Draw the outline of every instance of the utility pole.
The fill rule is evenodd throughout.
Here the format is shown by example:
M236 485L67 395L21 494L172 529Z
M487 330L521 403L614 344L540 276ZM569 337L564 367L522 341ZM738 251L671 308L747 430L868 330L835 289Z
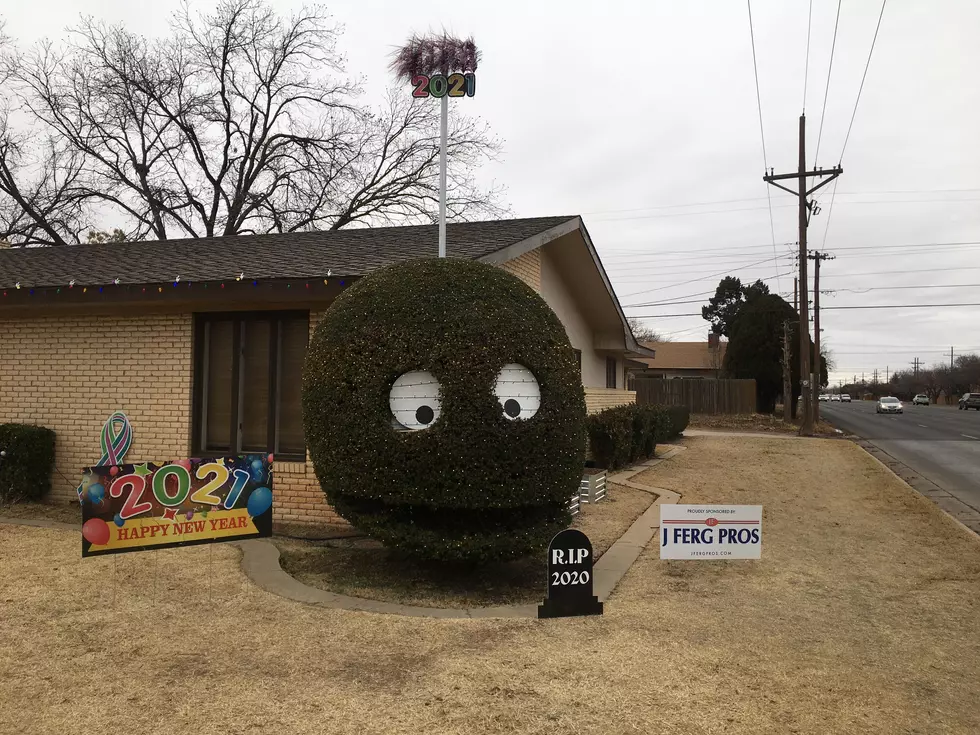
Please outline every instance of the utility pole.
M914 377L917 377L919 365L919 358L916 357L911 364L913 365L913 371Z
M950 369L952 370L954 367L954 363L953 346L951 346L950 351Z
M820 291L819 287L820 265L823 260L833 259L833 257L815 250L812 255L808 253L807 257L815 261L814 272L814 371L815 376L814 383L814 421L819 420L819 394L821 378L821 364L820 341L821 337L820 322Z
M790 423L792 419L792 390L790 360L790 347L789 320L784 320L783 359L783 419L785 423Z
M886 386L889 382L889 368L890 367L886 366L886 381L885 379Z
M794 311L798 311L798 278L794 276L794 301L793 303Z
M811 391L813 379L810 372L810 350L807 282L807 229L811 205L807 200L810 195L833 180L842 173L842 168L806 170L805 141L805 115L801 114L799 121L799 154L798 169L797 173L774 174L772 170L762 177L765 181L797 197L799 210L799 295L801 380L803 384L803 419L800 434L810 437L813 433L816 402ZM796 191L777 182L796 179L798 187ZM821 180L808 189L808 179L819 176ZM807 404L812 402L813 410Z

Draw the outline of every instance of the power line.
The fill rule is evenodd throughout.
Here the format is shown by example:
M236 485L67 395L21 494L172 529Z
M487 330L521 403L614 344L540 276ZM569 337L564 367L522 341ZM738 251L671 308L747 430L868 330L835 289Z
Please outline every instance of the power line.
M824 97L820 120L817 143L816 144L814 169L816 169L822 135L822 131L824 122L830 82L838 29L841 5L841 0L838 0L838 4L833 37Z
M839 161L842 161L843 157L849 138L856 114L873 53L887 0L882 0L881 8L870 50L855 103Z
M756 52L754 38L754 31L751 10L751 0L747 0L754 75L756 89L760 128L760 133L765 170L768 171L768 166L764 133L763 118L761 106L761 96L758 76ZM776 249L771 197L768 185L766 188L773 253L773 262L778 273L778 267L776 264Z
M926 289L935 288L980 288L980 284L936 284L932 285L907 285L895 286L871 287L864 289L834 289L829 292L844 292L860 294L866 293L871 291L884 290ZM821 293L828 293L828 291L824 291Z
M720 276L729 275L735 272L757 266L770 261L768 257L757 262L733 269L728 269L712 274L675 284L671 284L671 286L679 286L710 279ZM663 290L662 286L646 289L644 290L623 295L623 298L628 298L632 296L638 295L655 291Z
M762 201L765 197L754 197L750 198L743 198L653 206L611 210L596 210L579 212L581 216L592 215L615 214L679 208ZM918 190L842 191L836 192L842 196L893 195L926 194L973 193L980 192L980 188L963 188L961 189L926 189ZM943 202L948 201L975 201L975 199L940 198L942 199L918 200L913 201ZM877 200L868 202L852 202L855 203L889 203L889 200ZM895 203L906 203L906 200L900 200Z
M873 305L837 306L821 307L826 310L851 310L884 309L927 308L968 307L975 307L980 306L980 302L972 302L968 303L932 304L895 304ZM673 318L696 316L701 316L700 312L696 313L670 314L634 315L634 318L650 319Z
M703 255L717 253L736 253L750 257L754 254L747 251L769 248L769 243L754 245L745 245L735 250L728 248L716 248L698 249L690 248L682 250L668 250L648 252L637 252L631 255L617 249L613 255L602 257L603 262L607 262L617 259L625 259L629 260L647 258L656 258L666 254L693 255ZM974 248L980 246L980 241L952 241L948 242L918 243L900 243L877 245L837 246L834 251L871 250L878 253L886 249L926 248L931 249L953 247ZM788 247L796 244L787 242L781 244Z

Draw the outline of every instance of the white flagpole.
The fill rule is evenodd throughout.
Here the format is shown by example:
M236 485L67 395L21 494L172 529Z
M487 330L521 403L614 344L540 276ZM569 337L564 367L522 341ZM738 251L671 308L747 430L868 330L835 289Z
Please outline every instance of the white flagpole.
M446 216L447 184L447 153L448 119L448 93L441 98L441 139L440 162L440 190L439 233L439 258L446 258Z

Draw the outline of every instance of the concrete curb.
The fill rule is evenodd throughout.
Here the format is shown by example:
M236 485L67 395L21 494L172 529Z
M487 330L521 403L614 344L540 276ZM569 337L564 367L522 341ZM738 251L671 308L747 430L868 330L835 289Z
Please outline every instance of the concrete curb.
M383 602L334 593L308 586L292 577L281 568L278 548L270 541L262 539L239 542L238 546L243 550L242 568L247 577L257 586L272 594L299 602L330 608L416 617L429 617L449 619L506 618L537 618L537 604L459 609L425 607ZM608 598L659 528L659 504L678 501L680 494L663 489L632 482L628 479L686 450L684 446L674 446L660 457L607 477L607 481L657 495L651 505L594 564L594 592L602 600Z
M861 448L880 465L912 490L935 505L957 524L969 533L976 541L980 542L980 512L963 502L928 479L920 475L906 465L872 443L859 437L851 437L855 444Z

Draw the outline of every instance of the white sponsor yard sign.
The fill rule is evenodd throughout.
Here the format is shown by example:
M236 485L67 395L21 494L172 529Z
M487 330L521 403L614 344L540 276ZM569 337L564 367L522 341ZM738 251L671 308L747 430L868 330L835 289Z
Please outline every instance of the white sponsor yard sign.
M699 505L661 504L660 509L660 559L698 559L703 560L744 559L760 559L762 543L762 506L734 505Z

